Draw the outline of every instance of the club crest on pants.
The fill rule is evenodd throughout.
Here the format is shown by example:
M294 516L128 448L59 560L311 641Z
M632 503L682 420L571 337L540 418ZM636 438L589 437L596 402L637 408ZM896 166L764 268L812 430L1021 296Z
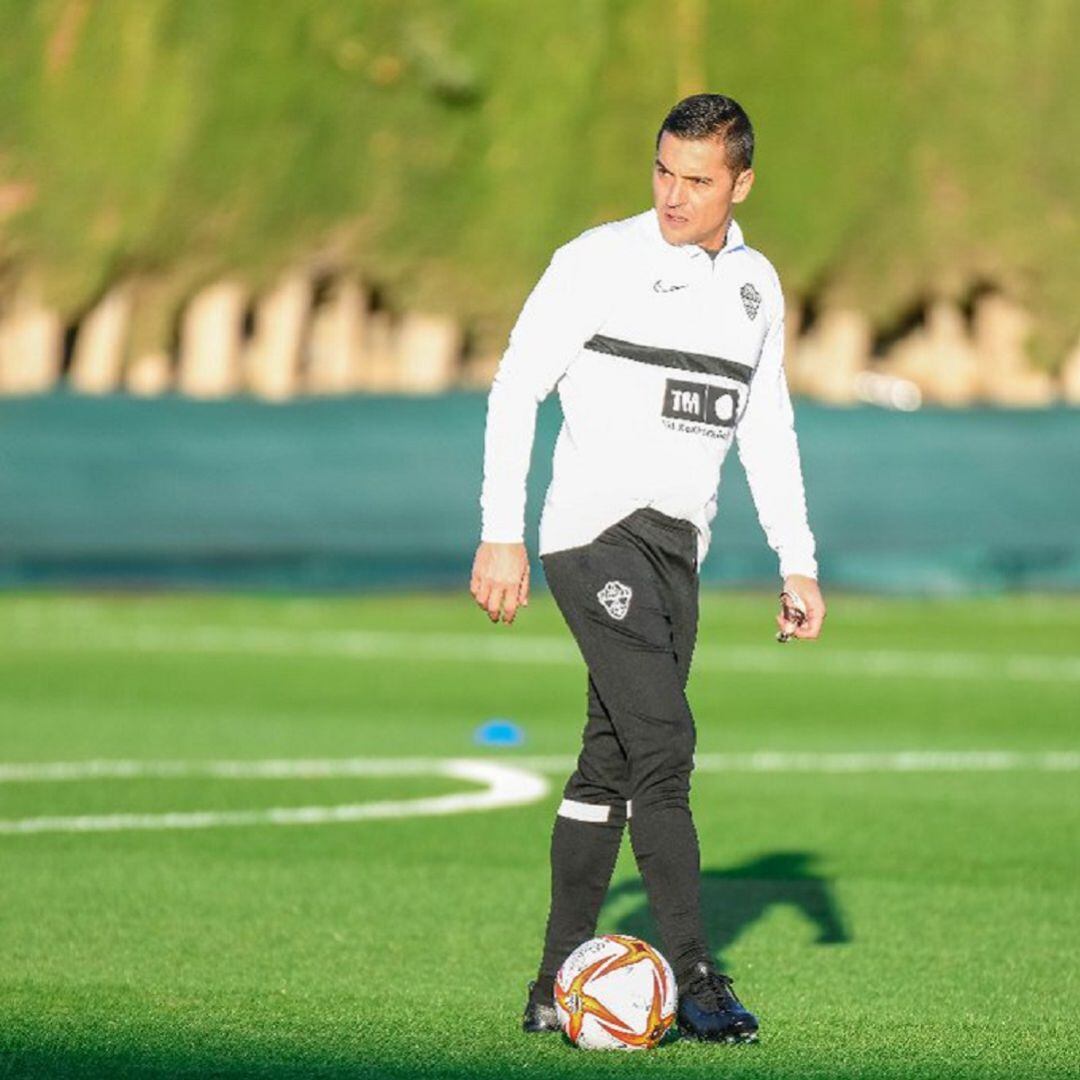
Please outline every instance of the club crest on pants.
M616 580L606 582L604 587L597 593L597 598L610 616L618 621L625 618L629 610L630 601L632 597L632 588Z

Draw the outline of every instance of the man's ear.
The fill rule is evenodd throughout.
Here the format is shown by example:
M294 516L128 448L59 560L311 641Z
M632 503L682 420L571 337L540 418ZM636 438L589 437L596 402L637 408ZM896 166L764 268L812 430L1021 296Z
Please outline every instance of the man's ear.
M749 194L753 184L755 176L754 172L752 168L748 168L738 175L734 183L732 199L732 203L741 203L746 199Z

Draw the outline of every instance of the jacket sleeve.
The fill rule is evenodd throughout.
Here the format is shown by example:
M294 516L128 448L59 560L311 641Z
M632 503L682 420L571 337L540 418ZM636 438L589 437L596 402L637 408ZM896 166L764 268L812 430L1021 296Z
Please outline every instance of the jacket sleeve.
M808 524L803 480L791 402L783 365L784 333L784 299L777 280L775 293L774 316L765 337L760 360L750 385L747 405L736 429L738 452L745 471L758 517L770 546L778 555L781 578L795 573L816 579L815 541Z
M482 516L481 541L512 543L523 542L527 476L532 452L537 406L548 396L585 342L604 318L595 283L604 277L601 267L587 274L580 243L571 243L558 250L529 296L510 335L509 344L502 357L488 397L482 492L480 498Z

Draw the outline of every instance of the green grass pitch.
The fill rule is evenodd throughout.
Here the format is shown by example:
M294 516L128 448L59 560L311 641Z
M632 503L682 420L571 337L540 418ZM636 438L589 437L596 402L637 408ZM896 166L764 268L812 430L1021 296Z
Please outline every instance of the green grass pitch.
M692 795L703 850L705 910L715 946L763 1028L758 1046L710 1047L673 1041L646 1055L601 1055L576 1051L556 1036L526 1037L517 1029L525 983L534 969L546 910L547 842L563 764L573 754L583 716L585 676L553 605L539 595L513 628L490 626L465 595L329 598L7 595L0 604L0 1077L386 1077L665 1076L751 1078L1074 1077L1080 1069L1080 890L1077 857L1080 846L1080 600L1027 597L929 601L834 597L825 640L781 647L772 642L772 596L707 592L691 689L702 760ZM482 791L481 784L418 767L404 775L220 775L199 762L468 758L523 767L551 783L548 794L524 806L279 827L258 817L269 809L400 803ZM601 927L652 934L626 847ZM255 815L255 825L72 832L73 824L124 815L143 823L199 812ZM34 769L46 762L157 762L158 775L61 777ZM526 745L504 750L474 746L473 729L495 715L523 725ZM52 829L19 833L13 823L46 820Z

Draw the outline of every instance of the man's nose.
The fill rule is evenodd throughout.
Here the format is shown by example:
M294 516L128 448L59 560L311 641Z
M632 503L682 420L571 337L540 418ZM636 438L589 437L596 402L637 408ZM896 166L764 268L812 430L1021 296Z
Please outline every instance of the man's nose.
M683 203L685 196L685 187L681 181L675 180L671 184L668 190L666 202L669 208L676 208Z

